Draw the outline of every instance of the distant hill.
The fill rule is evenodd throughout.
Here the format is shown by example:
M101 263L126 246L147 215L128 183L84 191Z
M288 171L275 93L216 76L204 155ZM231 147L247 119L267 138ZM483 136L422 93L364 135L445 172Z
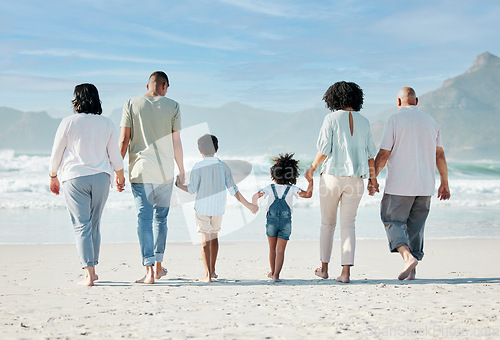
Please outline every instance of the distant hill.
M23 112L13 109L4 107L0 107L0 118L3 124L0 125L0 149L12 149L19 152L40 152L49 153L51 150L56 130L61 120L52 118L45 112Z
M489 159L500 160L500 136L499 132L500 120L500 102L497 98L500 91L500 58L487 52L478 56L470 69L463 74L445 81L439 89L419 96L419 107L434 117L441 127L443 139L448 157L455 159ZM187 127L206 122L212 132L219 137L221 150L226 154L257 155L275 155L281 152L294 152L305 161L312 160L315 154L315 147L317 136L325 115L329 112L326 108L312 109L289 113L257 109L234 101L217 108L197 107L181 103L183 127ZM24 112L0 106L0 117L3 123L0 127L0 149L8 148L25 152L50 152L55 132L61 119L52 119L44 112ZM373 119L371 123L375 142L379 144L384 122L390 114L397 112L397 108L381 113L379 120ZM121 108L116 108L110 116L118 130L121 116Z
M231 102L217 108L198 107L189 105L181 104L182 126L187 127L207 122L211 132L219 138L220 149L224 148L225 153L254 155L263 153L271 155L280 152L292 152L309 154L315 152L315 145L318 132L327 110L316 110L312 109L293 113L288 113L258 109L236 102ZM119 126L121 115L121 109L116 109L110 117L116 126Z

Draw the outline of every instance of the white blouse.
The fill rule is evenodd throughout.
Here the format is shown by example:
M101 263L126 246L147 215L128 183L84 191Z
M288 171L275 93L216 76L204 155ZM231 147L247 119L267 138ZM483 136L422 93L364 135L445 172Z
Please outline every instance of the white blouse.
M50 172L58 172L61 182L78 177L92 175L103 172L109 174L111 179L113 176L113 170L116 171L123 169L123 160L118 145L118 136L113 124L109 118L99 115L83 113L77 113L65 118L61 122L56 133L50 161Z
M335 176L344 176L365 178L369 177L369 171L368 160L375 157L377 150L373 140L369 123L367 119L358 112L351 111L353 118L353 133L351 136L349 121L349 111L339 110L326 115L317 143L317 151L328 157L322 165L322 173L329 174Z

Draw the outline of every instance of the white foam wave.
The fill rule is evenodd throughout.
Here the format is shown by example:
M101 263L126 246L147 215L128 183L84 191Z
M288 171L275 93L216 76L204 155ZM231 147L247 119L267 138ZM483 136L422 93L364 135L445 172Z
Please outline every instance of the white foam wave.
M49 192L47 171L50 156L44 155L17 155L13 150L0 150L0 209L58 209L66 207L61 196L57 197ZM468 207L489 207L498 208L500 204L500 178L487 178L478 177L474 178L450 178L450 186L453 198L449 201L443 202L434 199L432 205L448 205ZM244 196L248 199L259 189L271 183L267 170L271 164L270 158L265 155L239 158L223 154L219 156L224 159L238 159L247 161L253 165L253 171L248 178L237 184ZM111 192L107 205L108 209L134 209L133 200L128 183L126 193ZM314 192L312 199L295 199L295 207L319 208L318 186L319 178L315 177ZM380 205L381 193L372 198L365 193L359 207L371 207ZM185 159L186 169L190 169L194 164L200 160L200 156L190 155ZM228 201L228 208L239 206L239 202L230 197ZM306 189L307 183L302 176L298 180L297 186ZM385 181L382 177L379 181L383 192ZM262 208L266 205L262 203Z

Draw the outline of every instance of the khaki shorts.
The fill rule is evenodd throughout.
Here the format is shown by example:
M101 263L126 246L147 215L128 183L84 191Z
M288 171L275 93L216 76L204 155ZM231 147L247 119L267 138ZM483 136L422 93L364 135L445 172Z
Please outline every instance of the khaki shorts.
M212 216L208 216L202 215L195 211L195 216L197 227L197 232L200 233L206 233L208 234L213 233L217 233L219 232L221 228L221 224L223 215Z

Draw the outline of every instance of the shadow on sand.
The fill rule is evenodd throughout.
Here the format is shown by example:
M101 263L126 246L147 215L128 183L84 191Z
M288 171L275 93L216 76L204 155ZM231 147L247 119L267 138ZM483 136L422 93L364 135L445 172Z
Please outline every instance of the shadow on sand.
M172 287L187 286L208 286L212 287L223 286L271 286L275 285L292 286L343 286L343 287L355 285L373 285L377 286L388 285L394 286L399 285L425 285L429 284L436 285L452 285L491 284L500 284L500 278L469 278L429 279L418 279L410 281L406 280L402 281L395 279L375 279L353 280L351 283L347 284L337 282L333 279L284 279L280 282L274 282L271 280L246 280L216 279L210 283L206 283L191 279L181 278L171 278L169 279L157 280L154 285L145 285L132 282L114 281L96 281L96 286L124 287L125 286L145 286L149 287L158 286L168 286Z

